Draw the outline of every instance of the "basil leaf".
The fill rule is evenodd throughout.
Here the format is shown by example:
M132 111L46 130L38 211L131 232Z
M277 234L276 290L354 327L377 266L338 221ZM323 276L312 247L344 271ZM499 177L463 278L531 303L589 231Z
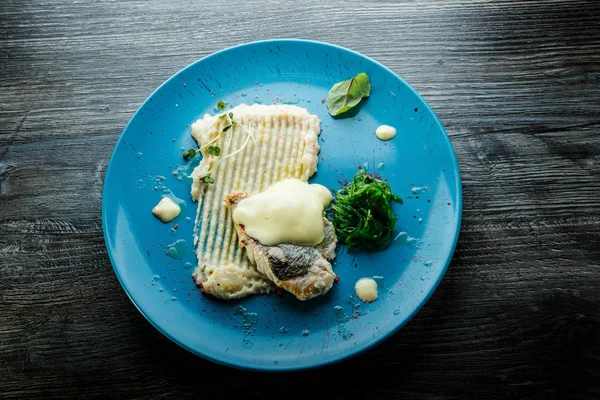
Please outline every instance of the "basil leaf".
M353 78L334 84L328 93L327 104L329 112L332 116L336 116L349 110L359 104L362 98L370 96L371 88L370 79L366 73L359 73Z

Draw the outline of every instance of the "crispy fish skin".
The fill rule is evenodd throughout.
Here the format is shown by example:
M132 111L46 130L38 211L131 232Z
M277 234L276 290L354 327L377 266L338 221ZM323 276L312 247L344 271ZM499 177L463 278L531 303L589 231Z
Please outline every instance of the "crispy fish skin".
M243 225L235 224L240 248L245 248L247 256L251 263L255 265L258 271L262 273L278 286L291 293L299 299L304 301L324 294L331 289L336 275L333 271L330 261L334 260L337 241L334 226L324 217L325 237L323 241L315 246L303 246L288 244L280 244L276 246L265 246L256 240L248 236L245 231ZM226 206L234 210L239 201L250 196L244 192L235 192L225 199Z

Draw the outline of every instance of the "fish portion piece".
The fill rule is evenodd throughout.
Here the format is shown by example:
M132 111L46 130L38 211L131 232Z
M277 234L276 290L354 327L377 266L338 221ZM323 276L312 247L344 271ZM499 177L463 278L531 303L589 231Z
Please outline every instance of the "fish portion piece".
M305 108L291 105L247 105L243 104L217 115L207 114L192 125L191 134L198 144L203 158L192 174L191 198L198 201L198 206L194 230L194 242L198 263L193 275L196 283L202 288L203 292L221 299L233 299L272 291L277 287L250 263L243 250L237 246L237 236L230 210L226 209L223 201L227 195L235 191L242 191L252 194L260 193L276 182L286 178L296 178L307 182L317 169L319 146L320 122L318 117L309 113ZM218 145L220 149L219 155L208 153L208 146ZM238 123L224 132L224 128L230 123L229 112ZM214 183L205 183L202 178L209 174ZM254 140L249 138L249 130ZM229 154L237 154L225 159Z
M291 293L301 300L307 300L326 293L332 287L335 277L330 261L334 260L337 241L334 227L327 219L323 218L325 237L323 241L315 246L304 246L288 244L281 244L273 246L265 246L246 234L243 225L235 224L240 248L245 248L247 256L251 263L255 265L258 271L267 277L278 286ZM249 197L248 193L238 191L225 198L225 204L233 211L238 203L245 198Z

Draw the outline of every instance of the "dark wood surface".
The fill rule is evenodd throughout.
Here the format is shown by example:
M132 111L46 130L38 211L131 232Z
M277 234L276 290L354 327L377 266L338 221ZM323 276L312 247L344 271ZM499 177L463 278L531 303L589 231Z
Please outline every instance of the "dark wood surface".
M328 391L331 398L488 399L600 399L600 1L404 1L310 0L302 2L257 0L207 1L0 1L0 398L201 398L314 396ZM447 130L458 157L464 185L463 224L455 257L441 285L422 311L394 337L358 357L324 369L281 375L251 373L218 366L191 354L166 339L140 315L117 282L105 250L101 225L101 192L106 165L120 133L136 109L154 89L179 69L210 53L235 44L267 38L306 38L335 43L358 51L384 63L414 86L435 110Z

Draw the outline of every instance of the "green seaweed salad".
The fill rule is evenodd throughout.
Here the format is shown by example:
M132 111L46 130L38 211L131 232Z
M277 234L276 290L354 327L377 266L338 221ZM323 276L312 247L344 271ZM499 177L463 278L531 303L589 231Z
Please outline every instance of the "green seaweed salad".
M391 205L392 200L402 204L402 199L398 196L393 194L389 184L368 174L365 170L360 169L357 173L350 184L337 191L334 202L330 210L330 218L335 227L340 242L345 244L351 252L361 249L368 251L378 251L386 247L392 241L392 234L397 219Z

